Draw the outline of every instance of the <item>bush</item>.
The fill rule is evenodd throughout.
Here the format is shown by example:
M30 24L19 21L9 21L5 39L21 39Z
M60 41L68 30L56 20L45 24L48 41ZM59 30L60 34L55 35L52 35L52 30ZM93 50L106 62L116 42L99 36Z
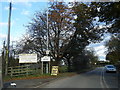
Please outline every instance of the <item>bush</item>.
M66 66L59 66L59 72L62 73L67 72L68 71L68 67Z

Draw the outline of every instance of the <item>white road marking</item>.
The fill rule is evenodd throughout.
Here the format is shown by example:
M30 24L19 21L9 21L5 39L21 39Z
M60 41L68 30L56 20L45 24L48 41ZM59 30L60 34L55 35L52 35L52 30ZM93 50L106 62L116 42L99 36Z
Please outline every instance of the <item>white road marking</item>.
M109 87L106 82L104 76L104 67L102 71L103 73L103 81L105 85L106 88L110 88Z
M109 88L109 87L106 82L104 76L104 67L101 72L100 83L103 89L104 88Z
M101 71L100 80L101 87L104 88L103 82L102 79L103 75L102 74L103 71Z

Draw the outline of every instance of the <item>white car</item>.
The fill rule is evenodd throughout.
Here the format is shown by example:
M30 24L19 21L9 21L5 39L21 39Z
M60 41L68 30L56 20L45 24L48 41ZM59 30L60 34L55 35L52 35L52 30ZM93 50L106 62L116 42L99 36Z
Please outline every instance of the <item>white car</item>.
M105 71L108 72L116 72L116 67L113 65L106 65L105 67Z

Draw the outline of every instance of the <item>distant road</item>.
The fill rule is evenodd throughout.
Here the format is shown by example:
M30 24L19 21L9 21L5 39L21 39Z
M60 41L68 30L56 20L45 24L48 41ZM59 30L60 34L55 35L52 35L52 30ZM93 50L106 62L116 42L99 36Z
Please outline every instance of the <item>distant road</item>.
M101 68L96 68L96 69L89 72L80 74L75 76L69 77L62 79L53 81L44 85L40 86L39 85L33 88L118 88L118 82L117 73L107 73L105 72L103 67L99 67Z

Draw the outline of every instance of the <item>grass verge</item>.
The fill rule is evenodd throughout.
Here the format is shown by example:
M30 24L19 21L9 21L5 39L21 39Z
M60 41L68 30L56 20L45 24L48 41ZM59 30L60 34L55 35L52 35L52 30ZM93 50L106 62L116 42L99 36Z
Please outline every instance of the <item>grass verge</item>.
M56 76L53 76L49 74L45 74L41 75L42 74L32 75L26 76L12 77L8 76L4 77L3 81L6 81L4 82L14 80L19 80L32 79L41 79L54 78L58 77L71 76L75 75L77 73L73 72L72 73L70 72L71 73L67 72L65 73L60 73Z
M2 79L6 82L7 81L15 80L19 80L32 79L41 79L54 78L61 77L72 76L82 73L95 69L95 67L92 67L94 68L80 70L80 71L76 73L77 72L70 72L60 73L59 72L57 76L53 76L50 74L41 74L43 75L39 74L26 76L13 77L7 76L3 78L5 79Z

